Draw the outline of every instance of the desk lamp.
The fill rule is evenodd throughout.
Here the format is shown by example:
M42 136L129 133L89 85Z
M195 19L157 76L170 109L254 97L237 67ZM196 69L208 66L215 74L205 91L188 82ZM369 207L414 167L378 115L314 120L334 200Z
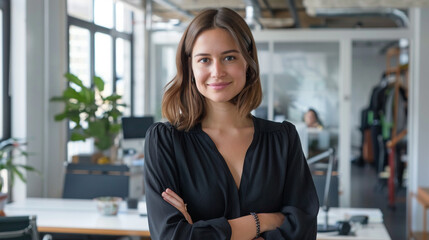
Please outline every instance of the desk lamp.
M329 193L332 174L334 161L334 150L333 148L329 148L328 150L317 155L307 160L308 165L315 163L327 157L329 157L328 167L327 172L326 183L325 181L324 195L322 208L325 213L325 223L323 224L318 224L317 229L318 232L329 232L338 231L338 227L333 225L329 225L328 223L329 199Z

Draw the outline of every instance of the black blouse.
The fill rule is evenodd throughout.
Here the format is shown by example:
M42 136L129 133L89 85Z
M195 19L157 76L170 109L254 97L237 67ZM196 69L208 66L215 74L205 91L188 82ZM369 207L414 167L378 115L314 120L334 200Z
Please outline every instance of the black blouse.
M241 181L239 189L224 159L209 136L203 131L200 124L188 131L179 131L168 123L156 123L147 131L145 149L145 184L148 215L151 238L155 240L176 239L231 239L231 228L227 220L247 215L251 212L261 213L282 212L285 216L285 220L280 228L265 233L261 236L267 240L296 239L302 240L311 239L316 239L317 217L319 206L318 199L312 178L305 158L302 151L300 140L294 125L288 122L277 123L253 117L254 127L254 133L253 140L245 156ZM188 224L181 212L162 199L161 194L166 188L170 188L183 198L194 224Z

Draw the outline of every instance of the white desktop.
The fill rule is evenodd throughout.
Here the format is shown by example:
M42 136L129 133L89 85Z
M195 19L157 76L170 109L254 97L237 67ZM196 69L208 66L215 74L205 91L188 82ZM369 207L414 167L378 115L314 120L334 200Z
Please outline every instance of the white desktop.
M147 215L146 204L144 201L140 201L136 210L130 210L126 208L125 202L121 202L118 215L114 216L104 216L97 212L95 201L90 200L70 199L29 198L22 201L16 202L6 205L5 212L7 216L30 215L36 215L39 232L75 233L90 234L119 235L138 236L150 236ZM328 233L318 233L317 240L344 239L379 240L389 240L391 239L383 223L383 217L380 209L350 208L332 208L329 212L329 221L332 224L339 220L346 220L353 215L367 215L369 218L368 224L357 227L352 235L346 236L339 236L338 232ZM318 218L318 223L323 223L324 219L323 211L320 211Z

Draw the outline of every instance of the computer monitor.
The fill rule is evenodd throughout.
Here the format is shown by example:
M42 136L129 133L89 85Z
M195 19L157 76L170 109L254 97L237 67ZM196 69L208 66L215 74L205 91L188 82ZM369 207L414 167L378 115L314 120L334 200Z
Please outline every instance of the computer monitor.
M150 126L154 123L154 117L152 116L145 116L141 117L122 117L122 122L123 138L126 139L144 139L146 134L146 132Z
M143 163L142 155L144 151L144 140L148 129L154 122L154 116L144 116L142 117L123 117L122 121L123 139L121 140L122 158L123 163L129 166L131 172L129 186L129 197L134 198L139 198L143 195L144 191L143 178Z

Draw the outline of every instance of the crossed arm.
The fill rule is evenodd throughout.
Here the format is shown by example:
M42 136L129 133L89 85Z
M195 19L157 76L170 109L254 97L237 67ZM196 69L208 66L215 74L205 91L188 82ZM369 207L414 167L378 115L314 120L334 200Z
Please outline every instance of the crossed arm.
M252 239L256 236L256 223L251 215L245 216L230 220L227 220L231 227L232 233L231 240ZM257 213L258 217L260 221L260 233L276 229L278 227L280 227L283 222L285 217L282 213ZM178 196L175 192L168 188L162 193L163 199L174 207L181 212L189 224L193 224L192 218L187 211L187 207L182 198ZM263 239L261 236L257 240Z

